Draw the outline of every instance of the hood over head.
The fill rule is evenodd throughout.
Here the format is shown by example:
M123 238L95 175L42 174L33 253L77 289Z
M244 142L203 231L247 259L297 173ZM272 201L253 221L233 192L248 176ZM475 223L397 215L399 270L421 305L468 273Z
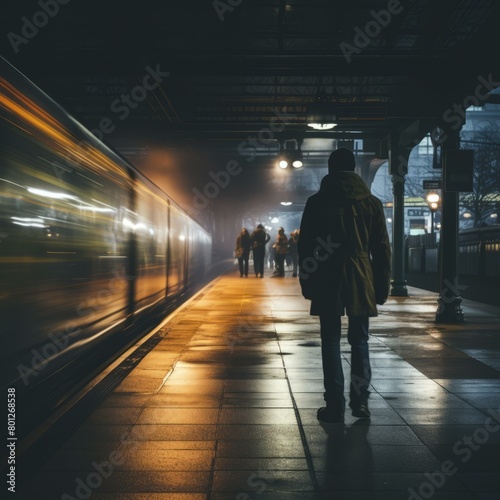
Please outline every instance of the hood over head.
M337 201L352 202L362 200L372 195L370 191L364 182L356 173L347 171L338 171L326 175L322 180L319 193L320 197L326 201L331 200L335 205Z

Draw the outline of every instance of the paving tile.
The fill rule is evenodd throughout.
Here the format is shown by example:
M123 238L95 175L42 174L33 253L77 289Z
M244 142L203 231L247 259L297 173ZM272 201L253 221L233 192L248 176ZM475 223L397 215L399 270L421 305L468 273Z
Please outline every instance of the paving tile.
M372 415L371 419L365 421L367 425L373 425L371 426L380 425L384 426L391 425L407 425L401 417L396 411L390 408L371 408L370 410ZM303 426L304 425L318 425L317 414L317 409L307 409L299 409ZM345 418L346 424L350 425L360 420L351 416L350 410L346 409Z
M312 456L321 456L326 448L335 448L339 442L346 448L364 443L371 445L412 446L423 445L422 441L414 431L406 426L394 426L353 425L349 426L345 426L339 429L332 426L328 435L324 429L313 426L304 426L304 429Z
M287 394L289 390L287 381L284 379L277 380L261 379L233 380L230 379L225 382L224 391L233 393L246 392L270 392L283 394Z
M142 411L142 408L138 407L125 408L123 407L104 407L96 410L87 420L87 424L92 425L104 425L102 426L118 424L131 424L135 422Z
M302 440L278 436L277 437L258 440L242 440L220 441L217 450L217 458L223 458L231 457L240 458L296 458L303 459L305 455Z
M468 473L458 473L458 478L471 490L476 494L494 494L498 498L499 485L498 472L490 473L492 472L470 472Z
M375 472L371 471L355 472L318 472L317 477L320 490L328 490L334 492L359 492L359 494L369 495L370 492L398 492L400 498L414 500L418 500L418 498L411 499L411 490L418 492L422 484L428 483L429 479L424 472ZM466 489L457 478L451 477L447 477L440 488L440 492L452 491L455 494L466 491ZM431 494L429 497L435 498Z
M127 408L134 407L143 408L148 402L151 395L139 395L132 393L112 393L105 399L101 405L101 407L123 407Z
M378 393L391 393L395 392L400 393L423 394L431 395L434 394L444 394L445 392L439 384L429 379L397 379L388 378L384 379L372 380L371 384Z
M462 424L464 425L444 425L436 424L434 425L410 425L411 429L418 437L422 442L428 446L437 445L454 445L463 442L467 437L475 441L474 434L478 436L481 441L483 438L483 433L484 425ZM500 425L489 424L486 428L488 432L488 438L487 443L493 445L500 445Z
M120 493L93 493L92 500L206 500L206 493L126 493L122 492Z
M500 393L500 380L496 379L476 379L470 378L454 379L440 379L438 378L434 380L446 389L455 394L468 393L477 393L481 392L492 393Z
M253 425L257 424L278 425L287 425L296 423L295 413L291 409L245 408L224 408L221 412L220 423L225 424L246 424Z
M93 500L206 500L206 493L126 493L122 492L120 493L95 493L91 496Z
M325 455L313 458L316 471L328 471L337 472L341 471L354 472L361 470L370 470L376 472L425 472L431 470L440 470L441 463L426 446L403 446L371 445L367 442L363 445L351 445L348 447L338 442L336 446L332 446L327 449Z
M491 473L498 472L499 468L498 460L500 449L500 445L491 444L489 440L489 434L485 432L479 433L475 432L469 436L471 439L467 441L463 438L452 445L428 446L432 453L442 461L448 460L453 461L460 473L468 472Z
M86 495L88 499L96 490L100 493L108 492L117 493L141 493L139 494L182 492L190 493L207 491L209 484L209 472L196 472L144 471L115 471L107 478L96 475L95 470L77 470L69 472L60 471L57 476L57 482L52 475L42 474L36 476L31 484L23 492L25 499L39 499L41 491L47 499L61 498L64 494L82 498Z
M227 458L217 458L215 462L215 470L247 470L252 471L271 470L304 471L308 471L308 465L305 458L267 458L257 457L259 458L248 457L240 458L231 457Z
M223 407L234 407L239 408L243 407L248 408L248 407L269 408L292 408L293 406L291 398L283 398L279 399L273 398L252 398L226 397L223 401Z
M218 439L222 441L245 440L267 441L271 439L280 438L285 440L290 439L300 440L300 432L295 422L294 424L270 425L257 424L255 425L240 424L234 425L220 425L218 428Z
M145 408L138 419L138 424L142 425L147 424L201 424L214 424L217 422L218 410L211 408L192 408L188 407L184 408L173 408L166 407L162 408Z
M305 471L289 471L274 470L270 471L256 471L252 472L246 471L215 471L213 483L212 487L213 491L237 491L251 495L258 495L259 491L262 493L267 492L282 491L313 491L313 485L309 473Z
M391 407L396 409L403 408L433 408L437 409L441 408L472 409L473 407L462 398L448 393L443 392L437 395L413 394L403 393L399 394L397 393L385 394L384 399Z
M163 382L163 378L157 378L143 377L131 375L122 382L115 390L115 392L121 393L146 394L152 394L161 388Z
M458 411L454 408L409 408L400 408L396 410L408 425L434 425L438 423L442 425L472 424L483 425L486 419L485 415L479 411L474 409L461 409Z
M177 392L160 392L151 396L148 402L148 407L182 407L186 408L193 407L216 408L220 405L220 396L212 394L208 395L201 393L184 393L175 391Z
M206 396L211 395L219 396L223 392L224 384L224 380L219 380L203 379L191 381L185 379L180 381L168 379L159 391L159 394L198 394Z
M146 441L155 440L161 441L170 440L184 441L188 440L207 441L212 441L216 439L217 427L214 425L184 425L180 424L162 425L152 424L150 425L135 425L127 435L127 439L132 440Z

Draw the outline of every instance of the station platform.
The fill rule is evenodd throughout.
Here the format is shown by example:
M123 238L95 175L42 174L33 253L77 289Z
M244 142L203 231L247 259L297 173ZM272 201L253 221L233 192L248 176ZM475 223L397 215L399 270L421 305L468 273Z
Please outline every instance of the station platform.
M309 316L309 302L302 298L297 278L241 278L233 271L214 280L167 319L158 328L108 368L111 372L135 358L136 364L125 379L112 389L83 423L15 497L32 499L155 500L231 500L414 499L500 499L500 309L464 300L465 324L453 325L434 324L438 295L410 287L410 297L390 298L371 322L370 348L373 374L370 402L371 420L359 420L346 411L346 425L322 424L316 420L316 410L324 404L318 317ZM342 341L346 379L349 373L349 347L345 334ZM147 348L148 339L161 337L153 349ZM94 391L101 383L97 379L86 391Z

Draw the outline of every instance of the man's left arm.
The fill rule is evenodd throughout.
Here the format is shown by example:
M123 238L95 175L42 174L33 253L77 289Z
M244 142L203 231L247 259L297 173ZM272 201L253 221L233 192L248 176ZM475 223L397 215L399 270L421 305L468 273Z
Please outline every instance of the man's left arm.
M377 304L384 304L388 297L390 288L391 258L391 248L382 203L377 198L377 210L376 210L370 236L370 251L372 259L374 278L374 284L376 300Z
M308 199L303 213L300 226L300 234L297 245L299 270L299 280L304 298L308 299L312 299L314 295L318 293L317 280L317 269L313 266L307 265L309 261L314 258L314 243L317 237L315 226L315 211L312 203Z

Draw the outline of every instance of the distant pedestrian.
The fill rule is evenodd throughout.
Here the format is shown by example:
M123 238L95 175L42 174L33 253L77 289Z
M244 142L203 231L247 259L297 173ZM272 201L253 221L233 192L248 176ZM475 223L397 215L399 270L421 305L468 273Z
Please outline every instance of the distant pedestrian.
M253 253L254 266L255 276L260 278L264 278L264 269L265 249L265 245L270 241L270 235L266 233L262 224L259 224L251 236L251 245Z
M290 256L292 267L292 276L297 278L298 262L298 243L300 231L298 228L290 233L290 237L288 241L288 255Z
M274 246L276 252L275 259L276 266L272 277L284 277L285 273L284 268L286 255L288 250L288 239L285 233L284 228L280 227L278 233Z
M323 178L319 192L308 199L303 213L298 246L299 254L300 283L304 297L311 300L311 315L319 315L322 346L322 356L326 406L318 409L317 418L325 422L344 422L345 401L344 392L344 375L342 370L340 344L341 330L341 315L348 314L348 340L351 346L351 372L349 402L354 417L369 418L368 402L371 373L368 344L369 332L369 317L378 315L376 304L383 304L388 296L390 276L390 247L382 204L379 199L372 195L360 177L354 172L355 162L353 152L343 148L332 153L328 161L329 173Z
M268 266L270 269L274 269L275 265L275 260L276 250L274 245L271 245L266 249L267 253L267 258Z
M242 228L241 232L238 236L236 242L235 255L238 261L240 274L240 277L248 277L248 268L250 248L250 236L248 231L246 228Z

